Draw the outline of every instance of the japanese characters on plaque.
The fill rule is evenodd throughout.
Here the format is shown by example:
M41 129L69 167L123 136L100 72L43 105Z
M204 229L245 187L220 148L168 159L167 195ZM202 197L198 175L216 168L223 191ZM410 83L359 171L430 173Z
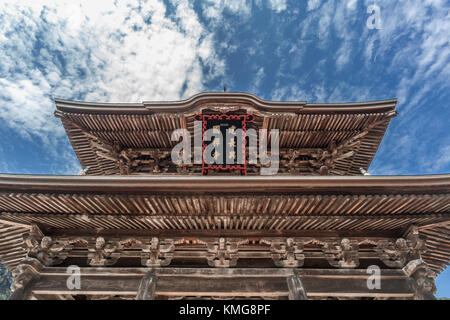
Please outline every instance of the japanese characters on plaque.
M203 114L195 116L195 120L202 121L202 153L203 157L202 166L202 175L209 175L211 170L218 171L228 171L237 170L240 175L246 175L246 137L247 124L255 119L252 115L240 114L213 114L211 115Z

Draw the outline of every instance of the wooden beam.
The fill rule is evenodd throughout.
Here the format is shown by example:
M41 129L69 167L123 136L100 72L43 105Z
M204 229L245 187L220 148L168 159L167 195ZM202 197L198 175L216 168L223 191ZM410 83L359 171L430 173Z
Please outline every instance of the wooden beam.
M442 221L444 222L433 223L425 225L422 225L418 227L419 229L419 231L425 230L438 227L446 227L450 226L450 221Z
M450 175L398 176L370 176L320 177L298 176L254 176L250 177L220 176L209 177L197 176L147 176L143 177L129 176L94 176L86 177L80 176L18 175L0 174L0 191L5 192L31 193L35 192L50 193L88 193L143 194L148 194L149 192L190 194L206 192L237 193L258 193L267 194L271 193L328 194L332 195L341 194L363 194L372 195L379 194L383 195L400 194L433 194L440 195L450 193Z
M154 268L154 277L158 279L154 295L171 296L188 296L247 297L251 296L266 297L273 297L288 296L290 292L287 277L292 276L294 271L290 269L235 268L231 269L211 268ZM344 270L334 269L296 269L302 271L298 273L309 298L314 297L397 297L412 298L413 292L403 271L399 270L383 270L381 274L381 288L372 290L367 288L367 280L370 275L366 273L365 269ZM32 290L33 294L127 295L133 296L137 294L144 275L148 274L148 268L81 268L81 289L77 291L67 289L66 280L68 276L65 272L65 268L45 268L38 282L34 284ZM152 276L148 275L147 281L149 287L153 287ZM294 288L299 288L298 282L294 279L290 279Z
M4 224L14 226L26 228L31 229L32 226L28 224L20 223L7 220L3 218L0 218L0 224Z
M245 231L245 237L318 237L322 238L333 237L346 237L366 239L373 238L395 238L402 235L398 230L238 230L226 229L218 230L176 230L178 229L170 230L141 230L135 229L131 230L119 229L90 230L70 229L61 229L53 228L45 234L51 236L78 236L82 237L93 236L119 236L124 237L153 236L170 238L171 237L242 237ZM364 219L369 220L369 216L360 218L355 217L355 219L362 220ZM347 217L341 217L342 220Z

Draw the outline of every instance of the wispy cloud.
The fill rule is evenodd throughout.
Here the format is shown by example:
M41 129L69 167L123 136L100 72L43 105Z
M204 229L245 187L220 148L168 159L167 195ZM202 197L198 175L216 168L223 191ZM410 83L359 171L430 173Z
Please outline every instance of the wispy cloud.
M269 4L272 10L274 10L277 12L281 12L285 10L286 10L287 6L287 0L269 0Z
M308 0L307 5L307 10L309 11L317 9L319 6L320 8L321 0Z
M448 168L444 150L450 139L446 122L450 85L450 14L447 0L376 0L310 0L301 2L282 0L209 0L99 1L37 0L0 3L0 120L15 132L32 142L36 136L48 146L57 143L64 151L54 157L74 159L60 124L53 116L53 96L96 101L128 101L180 99L205 90L218 90L225 83L230 91L249 90L267 99L282 100L306 100L312 102L336 102L371 100L398 97L400 116L393 121L375 160L373 170L377 172L427 172L431 168L442 171ZM370 17L366 7L373 4L379 5L382 29L367 29L366 20ZM433 133L423 135L427 123L433 121ZM433 165L420 155L442 160ZM78 169L70 164L67 170ZM433 143L438 135L440 143Z
M224 73L224 61L217 56L214 46L214 35L201 24L191 4L186 1L173 1L174 12L169 13L165 4L160 1L122 1L116 2L72 1L35 1L1 2L0 7L0 88L0 117L24 135L36 134L45 139L63 134L62 129L51 115L54 108L52 96L102 101L131 101L173 99L189 96L202 90L206 81Z

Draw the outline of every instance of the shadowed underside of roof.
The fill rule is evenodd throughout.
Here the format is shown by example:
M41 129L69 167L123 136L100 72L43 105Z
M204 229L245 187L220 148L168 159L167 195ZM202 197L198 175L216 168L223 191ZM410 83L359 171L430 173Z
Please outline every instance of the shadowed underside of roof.
M194 134L194 115L201 113L205 110L216 112L243 112L254 115L255 119L247 128L272 130L277 128L280 132L280 152L286 163L291 159L294 151L303 151L305 164L313 157L334 145L340 150L346 149L345 156L335 158L329 174L340 175L360 175L359 168L367 170L380 144L391 118L395 115L396 100L388 100L358 103L316 104L309 104L305 102L279 102L267 101L246 93L203 93L184 101L170 102L114 103L90 103L55 99L56 115L61 119L74 150L83 168L89 167L92 175L119 174L118 161L108 150L129 150L134 153L136 163L153 163L148 158L151 150L158 150L160 155L172 149L179 142L170 140L172 132L177 129L186 129ZM294 173L307 176L318 174L316 169L303 166ZM249 166L249 174L257 174L258 169ZM281 160L281 173L288 171ZM132 173L141 173L137 170ZM143 171L148 174L153 172Z
M20 224L12 223L8 221L1 220L1 213L0 216L0 263L4 264L6 267L12 271L19 263L19 262L25 258L27 253L25 247L24 239L24 235L29 232L30 228L26 226L21 226Z
M134 176L121 177L0 175L0 219L15 226L8 230L10 236L0 239L0 258L7 265L15 262L17 257L24 254L18 234L26 232L26 226L37 224L54 230L95 232L101 230L114 232L163 232L175 234L200 234L213 230L220 233L251 234L256 236L285 233L297 235L310 232L335 232L343 234L361 234L365 236L388 233L393 236L401 236L411 225L416 225L428 239L424 259L439 273L450 261L450 231L449 227L450 207L450 175L421 176L357 177L206 177L178 176L169 177L153 176L146 177Z

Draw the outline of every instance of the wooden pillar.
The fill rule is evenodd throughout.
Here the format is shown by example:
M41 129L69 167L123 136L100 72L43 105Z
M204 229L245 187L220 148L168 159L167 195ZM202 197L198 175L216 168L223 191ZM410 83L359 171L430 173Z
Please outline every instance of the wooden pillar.
M153 270L144 275L139 285L136 297L136 300L154 300L155 293L156 289L156 282L157 278Z
M37 276L34 276L31 280L26 283L23 287L15 289L11 294L9 298L9 300L34 300L34 297L30 289L37 280Z
M39 260L32 258L26 258L12 271L13 277L13 281L11 289L13 291L9 299L10 300L26 300L31 298L32 294L31 289L34 285L39 279L40 275L40 270L42 270L43 266Z
M435 283L435 279L436 275L422 259L417 259L409 262L403 269L403 270L408 278L411 287L414 292L413 300L436 300L435 296L437 289Z
M289 291L289 300L307 300L307 296L306 291L303 284L298 275L294 274L287 277L287 283Z

